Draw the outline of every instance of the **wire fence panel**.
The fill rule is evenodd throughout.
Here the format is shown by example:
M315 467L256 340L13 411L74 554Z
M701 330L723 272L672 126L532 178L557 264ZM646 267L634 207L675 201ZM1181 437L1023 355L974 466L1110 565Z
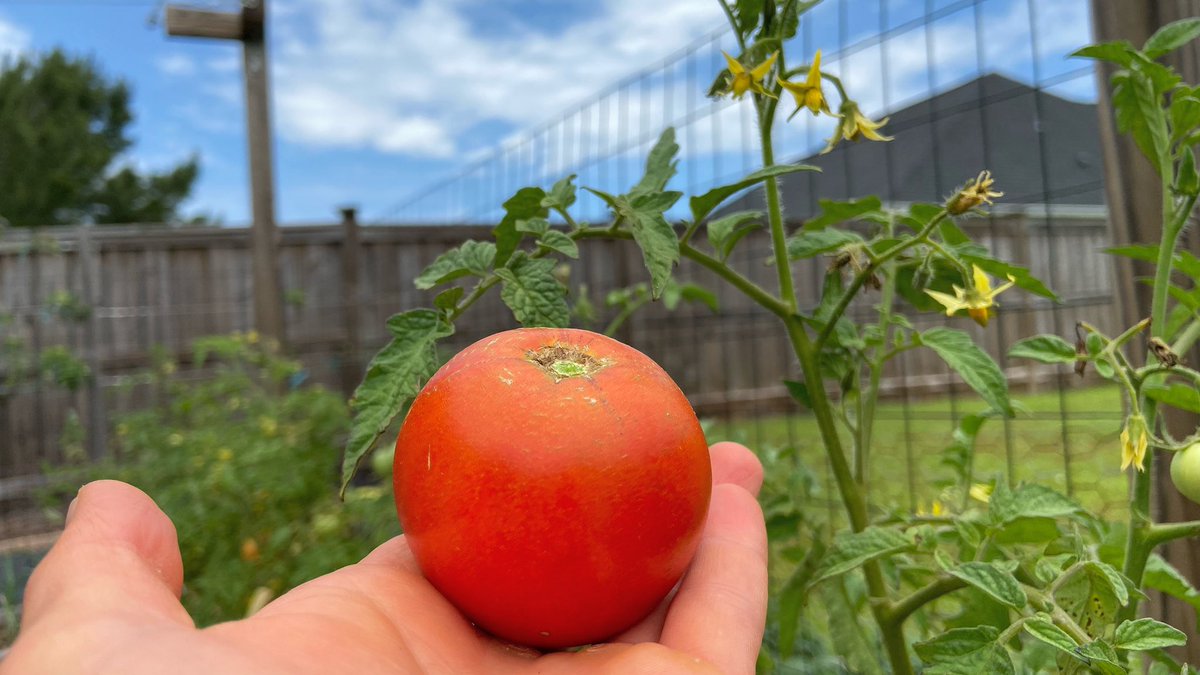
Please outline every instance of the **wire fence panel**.
M1006 195L990 217L970 220L965 227L996 255L1029 267L1061 295L1061 305L1012 292L989 329L969 330L1006 369L1030 411L1014 420L991 423L979 439L979 476L1005 475L1057 484L1100 511L1111 507L1103 495L1121 480L1111 452L1120 424L1116 395L1092 379L1074 380L1068 369L1006 362L1007 347L1022 337L1049 331L1071 338L1078 319L1111 330L1117 320L1112 272L1102 251L1108 240L1093 70L1065 55L1090 40L1087 0L827 0L806 16L788 49L794 60L822 51L823 69L841 76L868 116L889 118L890 143L844 144L822 155L833 121L803 112L779 128L776 158L815 164L823 171L791 174L781 182L786 216L793 225L817 211L819 199L879 195L890 205L939 200L983 169L992 170ZM521 186L549 184L574 172L579 184L621 193L640 177L647 152L665 126L675 126L682 155L672 187L694 194L741 177L761 165L758 130L748 101L712 100L704 95L735 45L727 31L717 31L486 153L459 172L371 218L379 226L363 228L359 254L346 259L341 227L283 228L281 257L289 347L305 364L313 381L346 388L346 374L388 339L384 324L388 315L432 301L410 282L437 254L467 238L486 238L502 214L501 204ZM90 249L80 244L83 233L69 228L53 233L60 254L38 253L26 232L0 240L0 312L12 315L11 330L38 352L63 344L87 356L96 376L94 387L69 395L37 382L0 394L0 522L10 500L25 500L43 464L61 460L60 436L72 408L85 428L101 433L114 416L152 401L153 393L124 385L130 373L149 364L155 347L182 356L195 337L253 327L248 236L245 230L93 229ZM717 291L721 312L686 304L672 312L656 303L632 318L617 335L661 362L693 401L714 437L738 438L760 447L792 445L825 485L819 437L810 418L797 412L782 382L798 376L776 320L698 268L684 263L677 275ZM917 350L896 360L885 374L886 404L879 410L876 437L884 448L870 472L888 502L914 508L938 496L941 454L957 420L983 406L935 356ZM646 280L639 253L627 242L586 242L582 261L570 266L571 293L587 292L600 305L607 291ZM462 318L450 350L515 323L494 294ZM775 284L767 237L761 232L744 239L732 258L739 271L769 289ZM47 319L43 307L61 289L94 299L92 323L72 326ZM816 304L826 260L796 262L801 302ZM601 223L607 217L601 202L581 192L578 219ZM762 199L753 190L725 208L754 208ZM866 318L876 298L867 297L850 311ZM947 323L945 316L924 315L918 328ZM86 257L97 271L95 280L79 274ZM348 301L345 279L353 279L362 291ZM352 331L339 318L354 317Z

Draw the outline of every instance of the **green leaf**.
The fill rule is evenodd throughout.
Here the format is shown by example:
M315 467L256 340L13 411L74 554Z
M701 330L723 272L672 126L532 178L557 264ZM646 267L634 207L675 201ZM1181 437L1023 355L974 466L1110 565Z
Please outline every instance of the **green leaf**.
M1119 625L1116 630L1113 646L1118 649L1133 650L1137 651L1184 645L1187 640L1184 633L1171 626L1151 618L1142 618L1134 620L1128 620Z
M502 205L507 214L493 230L496 241L495 260L495 267L503 267L516 250L522 238L522 234L517 228L518 221L536 217L545 218L548 214L547 209L542 206L542 200L547 196L543 189L536 187L526 187L519 190Z
M652 213L662 213L670 209L678 200L683 194L675 191L668 191L666 192L644 193L643 194L631 195L630 205L634 210Z
M1149 398L1181 410L1200 413L1200 392L1192 385L1179 382L1173 382L1166 385L1145 385L1141 391Z
M1044 363L1074 363L1077 359L1075 347L1058 336L1046 334L1028 338L1019 341L1013 345L1008 354L1009 358L1023 358L1030 359Z
M802 382L787 380L783 381L791 397L806 408L811 409L812 405L811 398L808 392L807 386Z
M539 236L548 231L551 227L549 221L544 218L539 217L517 220L515 226L518 232L533 234Z
M641 211L630 211L628 217L634 238L642 252L644 262L651 276L653 298L659 298L671 276L673 267L679 260L679 243L674 229L667 222L661 213L649 213Z
M1103 338L1095 333L1089 333L1085 339L1085 344L1089 357L1092 359L1098 373L1105 378L1112 379L1115 373L1112 365L1105 359L1098 358L1104 349Z
M484 276L490 271L496 255L496 246L490 242L483 242L468 240L461 245L442 254L413 281L417 289L426 290L447 282L469 275Z
M576 178L576 174L570 174L570 175L556 182L552 187L550 191L541 202L541 206L548 208L556 208L561 210L565 210L571 206L576 200L576 188L572 181Z
M794 260L809 258L838 249L848 244L861 243L865 240L859 235L848 230L828 229L798 232L787 239L787 248L789 259Z
M456 286L445 290L440 293L435 297L434 302L435 307L443 311L448 313L454 310L457 306L457 304L464 294L464 288Z
M790 164L788 165L775 165L754 172L734 183L714 188L700 196L693 196L690 200L693 222L700 222L727 198L740 191L772 177L800 171L820 171L820 169L810 165Z
M1162 168L1167 159L1169 136L1165 122L1165 115L1160 102L1161 98L1156 89L1156 84L1149 73L1144 72L1145 66L1114 74L1113 98L1118 126L1121 131L1132 135L1135 142L1163 180L1170 180L1171 176L1162 176Z
M612 209L617 212L618 208L618 197L604 191L587 187L582 188L598 197L608 205Z
M1017 609L1023 608L1027 602L1027 597L1019 583L1010 571L1004 569L993 563L981 562L966 562L949 571L951 575L977 588L1002 603Z
M706 228L708 240L713 249L717 252L720 260L725 261L732 252L737 242L747 234L762 226L761 220L765 215L759 211L745 211L734 213L712 221L707 224Z
M860 532L839 532L835 537L833 546L822 561L821 567L814 576L812 584L845 573L858 567L868 561L887 556L912 548L914 542L908 535L895 529L871 526Z
M509 267L498 269L495 273L504 281L500 297L512 311L515 317L523 326L566 327L569 323L570 313L566 298L566 290L553 274L557 262L549 259L534 259L521 254L511 262Z
M1142 50L1149 58L1158 58L1184 45L1200 36L1200 18L1189 18L1175 21L1160 28L1147 40Z
M676 173L677 162L674 158L680 148L675 141L675 131L673 127L669 127L663 131L648 157L644 176L629 192L630 196L662 192L669 181Z
M977 675L985 673L993 675L1006 675L1014 673L1012 661L1004 647L997 642L1001 631L992 626L984 625L971 628L955 628L927 641L914 643L914 650L926 666L925 675Z
M1091 668L1091 672L1097 672L1103 675L1126 675L1127 671L1124 667L1120 666L1118 657L1111 645L1102 640L1097 640L1082 646L1078 650L1076 658L1083 658Z
M1135 49L1129 41L1119 40L1111 42L1095 44L1084 47L1073 52L1070 56L1096 59L1111 62L1128 68L1133 61Z
M803 607L808 597L808 584L825 551L823 543L816 539L804 559L784 584L778 597L779 648L785 658L791 655Z
M574 259L579 259L579 254L578 247L574 239L562 232L557 230L546 230L539 238L537 243L540 245Z
M1200 99L1195 96L1180 93L1172 96L1171 102L1168 113L1171 129L1171 143L1177 143L1183 139L1200 124ZM1190 143L1184 143L1184 147L1190 147Z
M1145 587L1163 592L1190 605L1196 613L1196 617L1200 620L1200 593L1182 573L1159 555L1153 553L1148 560L1143 580Z
M342 495L362 460L400 412L407 406L437 369L436 343L440 339L452 335L455 329L439 312L428 309L418 309L392 316L386 323L393 338L370 362L364 379L349 402L354 415L342 468Z
M1027 619L1023 625L1024 630L1039 640L1073 656L1078 645L1067 633L1053 623L1047 614L1040 613Z
M1195 157L1190 147L1185 147L1180 158L1178 172L1175 181L1175 190L1182 195L1194 196L1200 193L1200 176L1197 172Z
M1033 276L1027 268L991 258L986 255L964 251L958 255L965 263L977 266L988 274L1001 280L1011 278L1016 286L1030 293L1056 301L1061 299L1040 280Z
M1006 379L999 367L988 354L978 347L967 333L960 330L939 327L927 330L919 334L921 343L931 348L970 386L992 407L1010 417L1015 415L1009 398Z
M696 284L690 283L679 284L671 281L664 290L662 298L665 307L673 312L681 301L703 304L715 313L719 311L718 299L714 293Z
M1129 601L1128 589L1122 575L1109 565L1094 561L1080 564L1067 580L1061 582L1054 595L1055 602L1092 637L1100 636L1106 628L1114 623L1120 607Z
M822 230L833 225L860 219L866 215L879 213L882 207L881 200L875 196L870 196L857 200L840 201L825 199L819 199L820 214L804 222L803 230Z
M1002 480L997 486L989 503L989 512L994 522L1002 524L1014 521L1020 518L1058 518L1079 512L1082 508L1071 499L1046 486L1034 483L1023 484L1011 491Z

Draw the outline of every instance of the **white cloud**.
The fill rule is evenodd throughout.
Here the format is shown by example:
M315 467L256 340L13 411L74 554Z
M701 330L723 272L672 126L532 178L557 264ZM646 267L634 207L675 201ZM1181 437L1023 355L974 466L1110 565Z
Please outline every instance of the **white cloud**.
M0 17L0 61L18 57L31 46L31 37L29 33L20 27Z
M282 136L290 140L309 144L368 148L441 158L456 153L455 137L475 125L492 119L522 129L541 121L721 24L721 13L717 4L692 0L660 0L649 13L643 0L606 0L588 17L552 35L530 28L483 36L468 21L472 0L421 0L404 6L385 0L345 3L338 0L280 0L277 15L278 50L274 58L277 115Z
M159 71L169 76L187 76L196 73L196 64L192 59L185 55L177 53L171 53L157 59L155 64Z

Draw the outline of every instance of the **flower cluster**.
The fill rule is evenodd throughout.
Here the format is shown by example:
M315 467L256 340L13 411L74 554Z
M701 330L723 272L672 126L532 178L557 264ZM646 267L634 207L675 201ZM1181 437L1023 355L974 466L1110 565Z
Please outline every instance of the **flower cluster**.
M832 112L822 86L823 81L827 76L821 73L821 50L815 53L812 63L806 69L805 80L794 82L781 75L777 79L778 87L792 94L797 108L788 116L789 120L802 110L808 110L815 116L824 114L837 119L837 125L822 154L829 152L842 140L857 141L863 139L878 141L889 141L893 138L880 133L880 128L888 122L887 118L877 121L870 119L861 112L857 103L846 98L842 91L843 101L837 113ZM779 55L777 51L760 64L749 67L723 51L730 75L728 86L734 99L741 99L748 91L771 98L777 98L764 84Z

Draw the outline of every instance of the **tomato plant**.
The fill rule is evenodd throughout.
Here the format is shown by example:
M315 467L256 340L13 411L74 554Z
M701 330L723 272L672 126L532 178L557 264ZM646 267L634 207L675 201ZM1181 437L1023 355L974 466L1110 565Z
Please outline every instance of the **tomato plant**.
M398 513L412 551L426 577L469 618L498 637L535 647L558 648L604 640L628 628L651 612L679 580L696 550L712 491L708 447L694 411L678 387L656 363L633 348L593 332L569 329L516 329L485 338L459 353L432 377L414 401L397 439L394 472Z

